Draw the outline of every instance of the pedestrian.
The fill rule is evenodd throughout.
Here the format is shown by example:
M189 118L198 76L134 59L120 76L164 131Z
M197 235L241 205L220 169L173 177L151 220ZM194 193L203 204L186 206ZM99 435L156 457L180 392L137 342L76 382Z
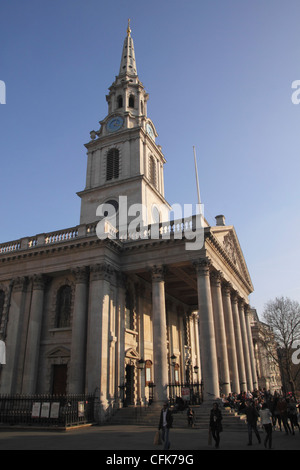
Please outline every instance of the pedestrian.
M187 412L188 426L194 427L195 417L194 410L190 407L189 406Z
M272 447L272 425L273 427L272 420L272 414L269 408L268 407L267 403L263 403L262 408L259 413L261 419L261 423L266 433L266 437L264 441L264 446L267 447L268 442L269 444L269 449L273 448Z
M292 432L288 422L287 409L287 403L286 399L282 397L279 401L277 405L277 409L279 412L280 417L286 433L286 435L291 434Z
M223 420L222 414L219 408L218 403L214 402L213 407L210 412L210 422L209 424L213 439L214 439L216 448L219 448L220 440L220 431L221 433L223 429L222 426L222 418Z
M258 440L259 445L261 443L261 439L257 428L257 421L259 416L258 412L254 406L254 404L249 400L246 401L246 406L244 412L246 415L247 424L248 430L248 445L252 445L252 432L253 430Z
M294 436L295 432L295 427L298 427L299 431L300 431L298 420L297 406L295 401L294 398L290 398L292 399L287 399L287 414L288 418L290 421L292 433Z
M168 406L168 402L165 402L162 409L160 414L159 425L158 429L163 431L162 432L162 439L164 442L164 450L168 450L170 448L169 433L170 428L172 427L173 419L172 413Z

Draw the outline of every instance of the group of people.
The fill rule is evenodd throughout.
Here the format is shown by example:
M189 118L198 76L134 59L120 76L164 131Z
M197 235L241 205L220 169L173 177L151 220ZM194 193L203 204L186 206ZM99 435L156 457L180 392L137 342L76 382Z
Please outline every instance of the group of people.
M283 396L275 391L274 395L264 389L251 392L243 392L239 394L231 393L226 397L223 395L219 401L214 403L210 412L209 429L211 435L215 442L215 447L218 448L220 444L220 434L223 430L222 421L222 407L234 409L239 414L245 414L248 431L248 445L252 445L252 434L254 433L259 443L261 443L261 438L257 427L259 418L262 426L265 432L264 446L272 449L272 433L276 428L276 424L282 432L282 426L286 434L295 434L295 427L300 433L300 428L298 420L298 413L300 410L300 406L292 396ZM169 431L172 426L173 417L167 401L160 413L159 428L162 432L162 437L164 444L164 449L170 449ZM187 413L188 425L193 427L195 420L195 416L192 408L188 406Z
M298 412L299 406L294 397L290 396L284 396L276 392L272 394L265 389L252 392L243 392L239 394L231 393L226 397L223 395L221 399L222 404L225 408L228 407L235 410L239 414L245 414L248 428L248 445L252 445L252 431L256 435L258 442L261 443L261 439L257 427L259 417L261 424L265 431L265 436L264 443L265 447L272 448L272 433L276 428L276 424L282 432L282 426L287 435L290 434L294 435L296 426L300 430L298 419Z

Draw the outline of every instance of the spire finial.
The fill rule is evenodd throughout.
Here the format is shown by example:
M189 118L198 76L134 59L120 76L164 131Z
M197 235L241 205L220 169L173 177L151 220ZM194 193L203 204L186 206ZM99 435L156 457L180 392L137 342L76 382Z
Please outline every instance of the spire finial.
M127 36L128 35L129 37L131 32L130 25L130 19L128 19Z

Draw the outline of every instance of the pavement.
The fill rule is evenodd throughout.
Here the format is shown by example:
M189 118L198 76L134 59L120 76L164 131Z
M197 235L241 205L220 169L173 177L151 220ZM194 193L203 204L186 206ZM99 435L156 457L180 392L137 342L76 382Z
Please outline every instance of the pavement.
M9 450L45 450L49 451L58 450L93 450L102 451L105 457L127 454L136 456L145 451L144 455L154 455L163 452L162 445L154 446L153 441L156 430L153 426L129 425L107 425L99 426L95 425L72 429L67 431L27 428L7 427L0 429L0 451ZM300 432L295 430L295 435L286 435L284 431L273 430L273 450L265 449L263 442L265 432L260 428L260 435L263 443L259 444L253 434L253 446L247 446L248 438L246 424L244 431L234 431L224 430L221 434L220 449L215 449L214 445L208 445L208 432L204 429L180 428L173 427L170 431L170 438L171 446L168 454L177 454L192 455L196 459L203 455L201 451L213 451L220 454L222 450L256 451L260 450L271 454L275 451L288 451L300 449Z

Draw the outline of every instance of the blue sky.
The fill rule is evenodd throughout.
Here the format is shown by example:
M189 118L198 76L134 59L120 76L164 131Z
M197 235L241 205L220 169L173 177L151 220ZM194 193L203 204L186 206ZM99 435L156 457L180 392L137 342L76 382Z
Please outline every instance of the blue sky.
M249 300L261 316L266 301L282 295L300 301L299 267L300 261L300 246L299 242L300 106L292 103L292 82L300 79L300 0L159 0L116 0L112 2L97 0L1 0L0 37L0 79L6 83L6 105L0 105L0 189L1 211L0 242L77 225L79 221L80 201L76 193L85 187L86 155L84 143L88 142L90 130L99 128L99 123L107 114L106 94L119 70L123 41L126 35L127 19L130 18L139 77L149 94L148 115L153 121L159 134L158 141L168 162L165 166L165 194L169 203L197 203L192 146L196 148L202 200L207 220L214 225L216 214L225 214L227 224L235 226L255 289Z

